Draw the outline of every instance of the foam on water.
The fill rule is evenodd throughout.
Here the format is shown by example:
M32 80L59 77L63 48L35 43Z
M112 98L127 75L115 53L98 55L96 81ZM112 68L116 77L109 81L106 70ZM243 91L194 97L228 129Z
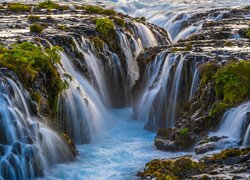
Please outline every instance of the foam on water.
M126 109L118 109L112 111L114 116L115 123L111 129L104 134L102 138L91 144L81 145L77 147L80 153L80 155L75 162L68 164L62 164L54 166L47 174L46 179L72 179L76 180L81 179L96 179L100 180L113 179L131 179L135 178L137 172L141 170L147 162L156 158L160 158L183 155L185 153L172 153L160 151L157 151L152 143L154 138L155 134L142 129L145 123L132 119L132 109L128 108Z

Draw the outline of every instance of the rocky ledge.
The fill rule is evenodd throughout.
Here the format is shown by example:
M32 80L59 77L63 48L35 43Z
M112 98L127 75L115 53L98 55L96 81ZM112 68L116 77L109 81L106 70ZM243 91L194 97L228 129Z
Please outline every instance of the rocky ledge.
M202 180L217 179L246 179L250 178L250 148L243 148L241 149L228 149L223 151L219 153L204 157L200 159L196 157L192 157L188 156L170 159L153 160L147 164L144 170L138 173L138 176L142 179L167 179L171 180L180 179L198 179Z

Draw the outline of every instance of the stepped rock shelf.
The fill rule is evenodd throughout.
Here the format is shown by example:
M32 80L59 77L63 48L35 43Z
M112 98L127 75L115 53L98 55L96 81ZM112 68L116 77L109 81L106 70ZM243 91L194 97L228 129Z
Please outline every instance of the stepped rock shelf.
M148 163L143 171L134 174L133 178L150 179L228 179L232 178L245 179L250 178L250 123L249 118L250 106L249 102L250 88L250 13L250 7L234 9L218 9L196 14L180 22L178 33L171 32L171 38L166 30L150 23L143 18L133 18L110 9L93 6L70 6L55 4L49 1L34 5L12 4L4 3L0 5L0 131L0 179L22 179L43 177L52 164L73 162L79 154L74 144L87 144L102 136L112 118L111 108L133 107L133 118L144 123L144 129L157 133L154 144L158 150L172 152L188 152L191 156L154 160ZM173 25L181 19L181 15L172 21Z

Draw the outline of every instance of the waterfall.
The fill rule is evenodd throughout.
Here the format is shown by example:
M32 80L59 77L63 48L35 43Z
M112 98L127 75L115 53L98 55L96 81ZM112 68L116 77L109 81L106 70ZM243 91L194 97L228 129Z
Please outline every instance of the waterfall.
M191 100L195 93L199 85L200 77L200 72L199 68L196 68L195 73L194 71L193 79L190 92L189 99L190 100Z
M132 49L130 45L129 41L126 35L123 33L119 31L117 31L117 35L118 34L121 46L125 55L127 68L128 78L127 80L128 84L127 83L129 90L131 90L136 81L139 77L139 68L136 60L135 59L134 55L131 50ZM135 52L138 53L139 49L140 46L138 45L134 47L136 48ZM132 41L135 43L133 44L138 44L134 42L136 41Z
M170 118L167 113L167 111L172 105L172 101L170 105L169 98L171 94L176 96L174 100L177 100L178 91L179 87L177 82L179 82L184 61L185 57L180 58L180 55L170 53L169 55L165 50L157 55L153 62L148 65L146 70L145 85L145 89L143 93L142 92L142 97L139 103L139 108L140 112L138 114L138 118L142 120L146 121L146 129L156 130L161 127L170 127L171 125ZM175 72L174 84L173 81L173 70L177 64L177 69ZM172 88L174 93L176 94L170 93ZM170 86L175 86L173 88Z
M249 102L236 107L229 110L223 115L222 122L218 131L213 133L210 133L210 137L211 136L228 137L226 139L222 139L219 145L223 148L230 146L229 147L241 145L247 146L250 145L250 135L249 137L250 131L250 122L249 118L250 108L250 102Z
M61 60L62 66L60 69L60 73L66 73L72 76L72 80L69 82L70 88L61 94L59 105L59 122L64 124L65 129L75 142L79 144L89 142L95 139L104 129L107 125L110 118L107 108L108 109L107 105L104 105L100 98L99 94L97 92L85 78L78 72L76 70L71 61L66 54L62 52L61 55ZM104 124L104 119L105 121L106 124Z
M179 92L179 87L181 82L180 81L182 73L183 67L184 62L186 57L184 55L180 60L176 69L175 75L172 87L171 96L170 94L171 98L170 100L172 103L171 110L169 109L170 111L168 112L172 114L171 115L170 127L174 127L174 123L176 116L176 112L177 100Z
M109 104L110 100L108 96L108 94L106 84L106 77L104 73L104 66L102 62L96 57L98 56L94 54L92 44L86 40L85 40L83 36L81 36L81 44L78 43L74 37L72 37L73 40L76 46L78 51L84 55L84 59L88 68L88 71L90 75L91 79L91 81L94 81L94 85L95 85L101 97L105 103Z
M26 97L25 91L15 77L15 76L8 72L1 73L0 78L0 130L1 134L0 141L0 177L6 179L17 179L19 180L31 178L31 179L44 174L43 170L47 169L50 164L73 160L73 156L67 144L63 141L61 137L48 128L37 118L31 116L31 115Z
M136 26L139 38L140 38L144 48L147 48L157 46L158 44L154 34L153 33L148 27L141 23L135 23L135 27Z

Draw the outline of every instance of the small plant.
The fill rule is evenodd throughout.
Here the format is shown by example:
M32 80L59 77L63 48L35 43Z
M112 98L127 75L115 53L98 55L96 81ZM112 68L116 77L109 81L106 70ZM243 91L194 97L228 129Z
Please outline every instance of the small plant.
M96 29L98 33L102 36L106 36L110 33L113 33L114 31L114 25L113 21L107 18L99 18L101 19L97 19L96 22Z
M146 18L144 17L140 17L141 22L142 21L146 21Z
M104 9L102 13L102 14L109 15L115 15L116 13L116 11L112 9Z
M184 137L187 137L189 132L189 128L185 127L187 128L182 128L180 131L180 135Z
M40 21L40 17L35 15L32 15L28 16L28 21L32 23L34 23Z
M230 47L234 44L230 41L228 41L224 43L224 46Z
M43 30L44 30L42 26L38 24L32 24L30 27L30 32L33 33L39 33L39 34L43 32Z
M67 30L67 25L66 27L63 23L62 25L58 25L57 28L63 31Z
M87 5L89 6L80 6L76 8L81 9L82 9L89 13L103 14L108 15L115 15L116 13L116 11L112 9L105 9L101 7L92 5Z
M29 12L31 9L31 7L27 5L19 3L11 3L7 5L7 9L14 12Z
M122 26L123 28L126 24L124 20L124 19L116 17L114 17L114 21L116 24Z

